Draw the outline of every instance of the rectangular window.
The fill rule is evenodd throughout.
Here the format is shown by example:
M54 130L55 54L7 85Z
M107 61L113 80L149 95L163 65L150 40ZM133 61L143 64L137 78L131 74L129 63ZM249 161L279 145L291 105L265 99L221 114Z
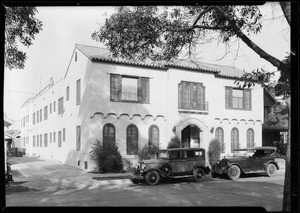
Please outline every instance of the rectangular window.
M56 101L54 101L53 104L53 112L57 111L56 110Z
M251 110L251 90L249 89L244 89L228 87L225 87L225 108L228 109L234 109Z
M67 141L66 140L66 130L67 129L63 128L63 142Z
M66 87L66 101L70 100L69 99L69 87L70 86Z
M50 133L50 143L52 143L52 133Z
M80 151L81 143L81 126L76 126L76 151Z
M44 120L47 120L48 118L48 106L45 106L44 109Z
M39 121L39 116L40 118L39 113L39 111L36 112L37 118L37 124Z
M61 138L61 131L58 131L58 147L61 147L61 141L62 143Z
M58 99L58 115L62 114L64 109L63 103L64 105L63 101L63 97L59 98L61 99Z
M48 133L44 134L44 147L47 147L48 145L48 134L46 134Z
M38 148L39 146L39 135L37 135L37 144L36 144Z
M40 109L40 123L42 120L42 109Z
M51 115L52 112L52 103L50 103L50 108L49 109Z
M33 147L35 147L35 136L33 136Z
M76 105L79 105L81 102L81 83L80 79L76 81Z
M205 101L205 88L202 83L191 82L181 81L178 85L178 107L179 109L198 110L208 110L208 107Z
M123 101L128 102L145 103L149 103L149 80L148 78L140 77L132 77L116 75L111 75L110 78L110 93L111 101Z
M55 143L56 139L56 132L53 132L53 143Z
M23 127L25 127L25 117L23 117Z
M26 118L26 123L30 122L29 121L29 115L27 115Z
M35 113L33 113L33 124L35 124Z
M40 134L40 147L42 147L42 134Z

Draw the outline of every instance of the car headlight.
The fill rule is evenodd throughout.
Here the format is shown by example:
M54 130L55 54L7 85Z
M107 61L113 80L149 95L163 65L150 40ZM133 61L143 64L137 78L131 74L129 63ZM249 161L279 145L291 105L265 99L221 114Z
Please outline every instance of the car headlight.
M143 162L142 161L140 168L141 170L145 170L146 168L146 164Z

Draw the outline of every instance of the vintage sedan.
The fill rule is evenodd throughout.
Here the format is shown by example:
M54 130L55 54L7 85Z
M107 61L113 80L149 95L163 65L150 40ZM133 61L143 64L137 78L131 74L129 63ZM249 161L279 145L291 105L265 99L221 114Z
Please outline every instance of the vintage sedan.
M142 182L144 182L149 185L157 185L161 178L184 178L193 177L195 181L199 182L203 180L206 174L209 174L210 168L205 165L205 150L202 148L174 148L168 149L161 150L157 153L155 158L139 162L138 166L132 169L132 174L130 179L132 183L136 184Z
M269 176L274 176L279 169L279 165L275 160L275 153L277 149L276 147L266 146L260 147L253 147L251 148L237 149L233 151L238 152L232 157L224 158L216 163L217 164L212 165L211 172L211 177L215 177L219 175L226 174L232 180L237 180L243 172L244 174L255 173L261 173L261 172L265 173Z

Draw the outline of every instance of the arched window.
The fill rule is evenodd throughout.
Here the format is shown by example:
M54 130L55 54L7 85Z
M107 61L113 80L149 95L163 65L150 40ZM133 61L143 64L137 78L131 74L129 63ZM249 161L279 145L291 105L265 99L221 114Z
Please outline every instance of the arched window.
M132 124L127 127L127 135L126 139L127 149L127 155L134 155L138 153L138 130L136 126Z
M247 147L250 147L248 148L253 147L254 147L254 132L252 128L251 128L247 130Z
M215 132L215 139L216 139L220 142L221 146L221 152L224 153L225 151L224 136L224 132L222 128L220 127L218 127Z
M239 149L239 132L237 128L233 128L231 132L231 151L232 153L234 149Z
M151 127L150 125L149 132L149 144L151 144L157 147L159 147L159 129L156 125L152 125Z
M115 144L115 128L113 124L107 123L109 124L105 124L103 128L103 143L107 143L116 145Z

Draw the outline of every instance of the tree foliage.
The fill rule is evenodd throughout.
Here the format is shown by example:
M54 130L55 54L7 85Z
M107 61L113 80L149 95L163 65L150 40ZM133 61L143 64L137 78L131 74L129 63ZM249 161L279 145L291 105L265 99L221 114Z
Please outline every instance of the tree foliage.
M12 69L23 69L25 66L26 57L26 53L18 49L18 45L20 44L26 47L28 47L32 45L34 38L35 40L35 35L39 33L42 29L42 22L35 17L35 14L39 11L34 7L6 7L5 22L5 67Z
M217 163L218 160L220 160L222 147L221 148L221 144L217 139L213 139L210 143L208 149L208 153L209 161L210 165L212 165L216 163Z
M149 58L156 60L169 60L177 58L180 52L187 50L189 55L192 55L198 42L204 39L206 35L212 30L218 32L223 42L227 42L233 37L237 36L237 28L239 33L243 30L247 33L258 33L262 26L260 22L261 16L260 12L257 6L252 5L248 6L235 6L231 5L217 6L206 5L202 6L187 6L165 7L164 8L153 6L117 7L116 12L106 19L105 24L97 31L92 34L92 38L105 44L115 56L119 56L130 59L137 59L142 60Z

